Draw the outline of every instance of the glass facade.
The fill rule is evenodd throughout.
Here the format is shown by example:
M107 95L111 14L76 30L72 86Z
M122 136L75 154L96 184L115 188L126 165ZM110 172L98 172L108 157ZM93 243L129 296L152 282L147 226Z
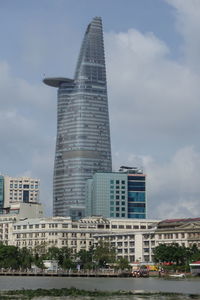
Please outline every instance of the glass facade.
M44 83L58 88L57 132L53 185L53 212L54 216L70 216L74 219L84 216L85 210L85 192L86 180L92 177L95 172L110 172L112 168L111 153L109 119L107 95L106 73L104 51L102 24L101 18L96 16L88 26L83 40L76 68L74 79L58 78L45 79Z
M137 176L139 175L129 175L128 178L128 218L146 218L146 177L143 175Z
M131 172L130 167L123 172L101 173L96 173L93 178L87 181L87 189L86 200L87 206L86 215L89 216L96 215L100 215L109 218L109 217L116 218L135 218L146 219L146 176L143 174L128 174ZM134 173L138 171L134 169Z

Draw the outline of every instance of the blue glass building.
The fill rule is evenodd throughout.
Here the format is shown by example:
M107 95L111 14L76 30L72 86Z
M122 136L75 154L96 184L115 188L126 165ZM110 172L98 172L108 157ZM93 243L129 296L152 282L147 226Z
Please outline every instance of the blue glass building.
M120 168L119 172L103 173L98 173L94 174L93 178L87 181L86 196L86 215L89 216L96 215L100 215L109 218L109 217L118 218L138 218L142 219L146 218L146 176L139 168L125 167L124 166Z
M86 180L92 177L95 172L110 172L112 168L109 120L107 93L106 75L102 23L101 18L95 17L88 26L84 36L75 72L74 79L64 78L47 78L43 80L45 84L58 88L57 125L57 135L54 167L53 188L53 216L70 216L74 219L84 216L85 210L85 190Z

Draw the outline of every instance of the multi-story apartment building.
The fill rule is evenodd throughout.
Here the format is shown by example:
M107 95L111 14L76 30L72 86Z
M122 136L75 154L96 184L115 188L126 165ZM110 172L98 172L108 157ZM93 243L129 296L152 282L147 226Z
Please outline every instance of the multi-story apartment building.
M195 244L200 250L200 218L187 218L183 219L167 219L162 221L158 223L157 228L155 232L155 238L156 246L163 243L167 244L178 243L180 246L191 247Z
M107 90L105 61L104 52L103 31L101 18L95 17L88 26L84 36L76 68L74 79L64 78L48 78L44 79L44 83L50 86L58 88L57 134L53 184L53 216L70 216L75 219L83 217L85 213L85 188L86 180L92 177L92 175L98 171L104 172L112 170L110 136Z
M131 167L126 167L122 166L118 172L104 173L99 172L93 175L93 178L87 181L86 192L86 216L99 215L103 216L107 218L113 217L114 218L138 218L142 219L146 218L146 176L140 169Z
M36 179L28 177L14 177L0 175L0 208L4 208L8 207L13 203L17 202L30 203L38 203L39 201L39 187L40 183L39 179Z

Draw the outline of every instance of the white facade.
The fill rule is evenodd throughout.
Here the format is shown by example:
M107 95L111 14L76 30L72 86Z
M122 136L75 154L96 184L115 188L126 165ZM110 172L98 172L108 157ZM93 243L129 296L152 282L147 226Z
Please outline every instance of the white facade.
M11 204L17 202L34 203L38 203L39 201L39 191L40 181L39 179L35 179L28 177L19 177L17 178L8 176L4 176L4 208L6 207L10 207Z
M43 217L43 208L41 204L37 203L14 203L16 204L11 204L11 207L6 209L6 213L2 214L0 214L0 242L1 242L7 245L13 245L15 244L13 240L13 225L18 221L25 218L39 218Z
M152 261L152 252L155 244L154 237L154 232L157 221L153 220L107 219L100 217L93 217L76 221L72 221L71 218L57 217L49 218L27 219L19 221L12 221L10 226L8 229L9 233L9 237L6 241L8 244L17 246L21 248L26 247L32 249L40 249L41 252L45 252L48 247L54 246L59 248L67 246L75 254L82 249L89 250L91 246L96 246L99 242L101 240L109 242L110 246L116 249L117 258L125 257L130 261L137 261L141 262L146 261ZM2 242L5 242L2 235Z
M187 247L191 247L195 244L199 250L200 248L200 218L189 218L187 219L174 219L164 220L158 223L157 229L155 234L155 238L156 246L163 243L169 245L174 243L178 243L181 246Z

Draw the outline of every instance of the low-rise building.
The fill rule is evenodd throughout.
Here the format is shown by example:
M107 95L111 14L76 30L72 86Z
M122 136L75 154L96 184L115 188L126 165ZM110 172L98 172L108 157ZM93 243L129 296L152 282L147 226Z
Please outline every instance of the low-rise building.
M191 247L195 244L200 250L200 218L186 218L182 219L167 219L162 221L158 223L155 235L156 246L163 243L167 244L178 243L180 246Z
M97 217L89 217L74 221L69 217L53 217L45 218L41 216L41 207L36 204L32 204L20 203L20 207L13 206L8 214L0 215L0 242L9 245L14 245L21 248L26 247L30 249L39 251L43 253L50 247L54 246L59 248L66 247L70 248L73 254L77 253L81 250L88 250L92 247L95 247L102 241L107 243L116 250L116 255L118 259L122 257L126 258L131 262L136 262L145 263L153 261L153 252L155 247L162 243L170 244L175 243L187 247L191 247L195 244L200 249L200 218L192 219L185 219L167 220L161 221L145 219L125 219Z
M9 208L3 209L0 210L0 242L1 242L6 245L13 245L15 244L13 240L13 227L16 222L26 218L39 218L43 217L43 208L41 204L39 203L21 203L17 202L19 203L13 203Z
M127 258L130 261L152 261L153 255L153 249L155 245L154 236L155 228L157 221L153 220L105 219L107 218L97 217L85 218L78 221L72 221L71 218L59 217L54 217L52 218L26 219L13 223L12 238L9 243L21 248L24 247L40 249L41 252L45 252L47 248L54 246L59 248L64 247L70 248L74 254L83 249L88 251L92 246L96 247L101 239L115 249L118 258L123 257Z

